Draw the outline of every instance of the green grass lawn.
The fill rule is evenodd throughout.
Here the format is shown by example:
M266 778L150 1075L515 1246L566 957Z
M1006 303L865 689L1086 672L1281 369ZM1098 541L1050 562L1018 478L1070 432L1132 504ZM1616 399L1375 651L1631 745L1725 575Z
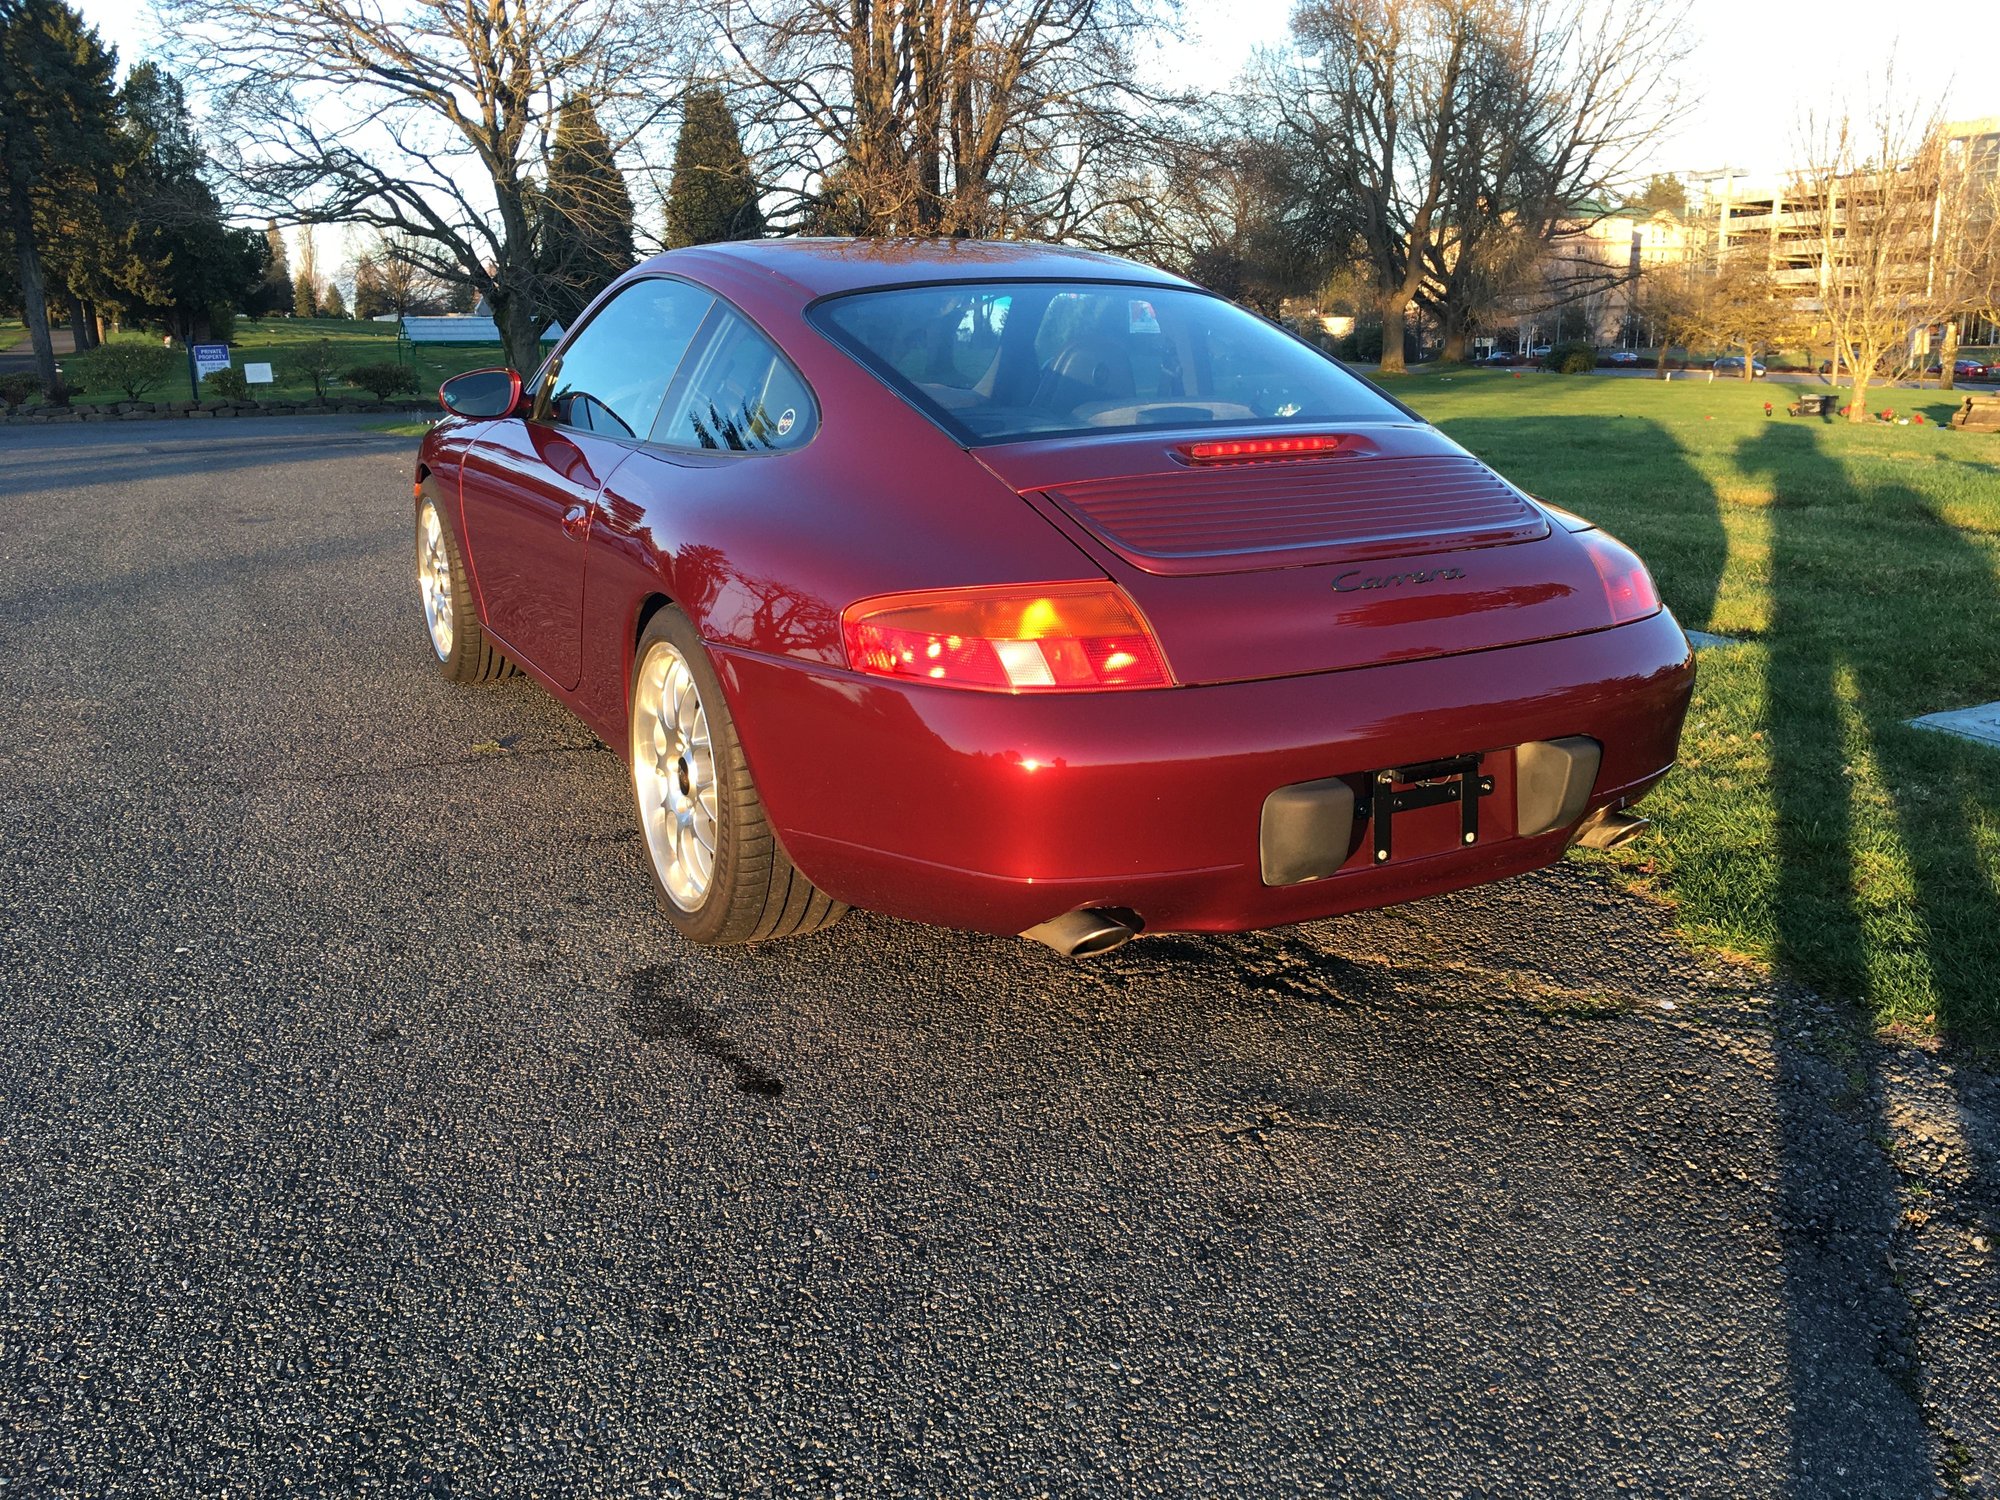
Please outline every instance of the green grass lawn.
M418 416L402 419L393 418L364 424L365 429L393 436L410 437L423 437L435 423L429 418Z
M273 364L274 385L252 387L252 396L260 401L295 402L313 399L312 385L288 367L308 345L323 337L332 341L341 355L340 369L398 360L397 324L327 319L239 319L231 345L232 361L239 371L248 363L267 362ZM432 397L441 381L463 371L506 363L498 343L403 346L400 358L414 369L418 397ZM182 400L191 397L185 373L180 373L144 395L146 400ZM80 385L72 381L72 399L82 402L105 402L125 399L117 388ZM328 401L369 399L366 393L337 380L327 392ZM120 337L157 342L157 334L128 334ZM4 325L0 325L0 341L5 339Z
M1990 1048L2000 1043L2000 751L1906 726L1910 716L2000 699L2000 436L1960 434L1941 427L1955 400L1938 392L1878 391L1869 405L1924 415L1924 426L1827 424L1784 417L1788 389L1476 372L1408 377L1384 384L1523 486L1612 529L1644 553L1682 624L1741 639L1742 645L1704 652L1678 771L1646 802L1659 834L1607 859L1627 878L1671 899L1682 931L1700 944L1773 963L1826 991L1861 998L1883 1022Z

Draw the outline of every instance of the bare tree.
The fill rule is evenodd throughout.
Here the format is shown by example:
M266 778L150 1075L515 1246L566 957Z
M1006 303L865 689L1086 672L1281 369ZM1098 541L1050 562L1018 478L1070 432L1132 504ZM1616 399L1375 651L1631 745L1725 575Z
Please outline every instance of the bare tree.
M1741 350L1744 360L1743 379L1754 379L1756 359L1793 340L1803 341L1809 334L1809 321L1798 305L1798 299L1775 278L1760 251L1742 251L1716 261L1694 258L1649 268L1639 281L1639 313L1652 327L1660 345L1659 364L1663 370L1671 346Z
M157 0L184 50L200 56L215 99L214 117L232 131L234 185L245 208L293 223L348 222L400 234L406 263L429 275L472 288L490 305L511 363L526 369L536 362L542 309L535 252L536 196L562 101L581 98L599 111L613 155L652 129L680 92L675 56L677 10L651 0L388 0L358 6L345 0Z
M1305 0L1293 15L1296 55L1279 63L1265 79L1281 138L1300 171L1294 218L1299 229L1341 253L1357 253L1372 270L1384 335L1383 370L1401 370L1408 311L1421 298L1435 310L1465 310L1493 295L1494 267L1519 263L1518 251L1487 241L1513 239L1544 246L1625 173L1675 100L1666 78L1681 54L1678 8L1649 0Z
M761 180L792 188L778 217L861 234L1082 237L1106 210L1111 167L1130 155L1151 98L1137 82L1131 51L1145 28L1171 9L1171 0L718 0L721 34L748 87L739 112L767 144Z
M377 284L390 309L398 318L441 306L449 291L446 284L426 268L427 257L422 243L407 232L382 230L375 235L368 252L375 267Z
M1152 145L1143 155L1123 163L1103 179L1100 211L1083 237L1094 247L1137 255L1273 317L1286 296L1314 292L1322 266L1281 229L1287 165L1271 135L1252 124L1258 102L1251 96L1233 92L1209 96L1196 106L1162 113L1154 120Z
M1754 380L1756 357L1808 332L1792 298L1773 276L1762 252L1750 251L1732 254L1704 274L1705 285L1694 309L1693 336L1722 348L1742 350L1744 361L1742 379Z
M1646 269L1638 286L1638 310L1657 343L1656 370L1664 376L1672 348L1676 345L1686 347L1702 339L1707 322L1706 296L1710 280L1709 267L1684 259Z
M1815 231L1819 316L1850 376L1849 420L1867 420L1867 388L1877 373L1891 380L1907 372L1916 358L1916 333L1974 311L1989 297L1999 218L1992 211L1990 178L1933 111L1898 98L1892 72L1884 75L1875 99L1862 110L1807 123L1811 166L1798 174L1789 193Z

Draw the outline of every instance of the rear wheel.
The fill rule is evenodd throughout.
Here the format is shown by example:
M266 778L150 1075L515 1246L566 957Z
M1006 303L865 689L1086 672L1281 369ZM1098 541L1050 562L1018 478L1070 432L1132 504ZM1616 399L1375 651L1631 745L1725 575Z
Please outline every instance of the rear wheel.
M630 695L630 747L634 796L658 903L685 937L703 944L745 943L815 931L838 921L847 908L810 885L780 848L758 796L719 685L695 631L683 615L668 605L652 618L640 640Z
M469 578L457 543L430 496L425 496L418 507L416 522L416 570L421 606L432 651L442 673L450 680L465 682L483 682L512 675L516 669L484 634L474 606Z

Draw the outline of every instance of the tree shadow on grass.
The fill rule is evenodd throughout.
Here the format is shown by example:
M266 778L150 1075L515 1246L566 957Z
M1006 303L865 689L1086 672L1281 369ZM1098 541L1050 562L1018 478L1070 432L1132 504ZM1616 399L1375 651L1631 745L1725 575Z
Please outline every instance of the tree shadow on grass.
M1785 1240L1794 1423L1794 1485L1800 1493L1906 1493L1919 1476L1926 1486L1949 1433L1933 1430L1924 1408L1915 1316L1889 1261L1899 1202L1888 1167L1827 1155L1816 1096L1844 1071L1848 1084L1837 1101L1877 1140L1888 1140L1874 1018L1856 1002L1928 977L1938 1027L1948 1036L1991 1033L2000 955L2000 918L1967 814L1973 804L2000 818L1993 755L1906 727L1910 714L1966 702L1968 665L1991 659L1984 644L2000 611L1988 559L1914 491L1891 484L1859 493L1846 467L1823 450L1817 429L1775 424L1738 446L1740 467L1772 482L1771 622L1765 690L1779 858L1773 913L1783 967L1842 1000L1830 1010L1801 992L1780 1016L1781 1232ZM1859 1364L1834 1355L1868 1349L1877 1378L1855 1377ZM1912 889L1899 887L1895 844L1906 850ZM1976 1179L1991 1182L1994 1163L1974 1161Z
M1711 629L1729 549L1712 486L1687 460L1681 445L1662 423L1643 418L1508 417L1455 419L1441 424L1448 434L1505 474L1535 471L1540 498L1572 510L1616 533L1651 562L1669 607L1685 626ZM1604 480L1608 459L1620 470L1642 464L1648 481L1640 493Z

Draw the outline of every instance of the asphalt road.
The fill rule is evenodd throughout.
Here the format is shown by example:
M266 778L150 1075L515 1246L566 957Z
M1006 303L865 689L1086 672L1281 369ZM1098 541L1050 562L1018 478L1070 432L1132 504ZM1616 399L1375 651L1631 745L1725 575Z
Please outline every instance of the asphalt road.
M1837 1006L1677 948L1654 910L1574 868L1405 909L1242 938L1155 937L1081 966L1027 945L856 915L830 934L753 951L692 952L651 909L619 762L530 684L456 689L431 671L410 581L409 446L335 420L130 424L0 432L0 1494L66 1497L667 1495L2000 1494L2000 1344L1995 1083L1918 1051L1880 1051Z
M32 343L29 338L23 337L0 349L0 375L35 372L36 366ZM60 328L51 331L52 349L59 359L74 353L74 337L68 328Z

